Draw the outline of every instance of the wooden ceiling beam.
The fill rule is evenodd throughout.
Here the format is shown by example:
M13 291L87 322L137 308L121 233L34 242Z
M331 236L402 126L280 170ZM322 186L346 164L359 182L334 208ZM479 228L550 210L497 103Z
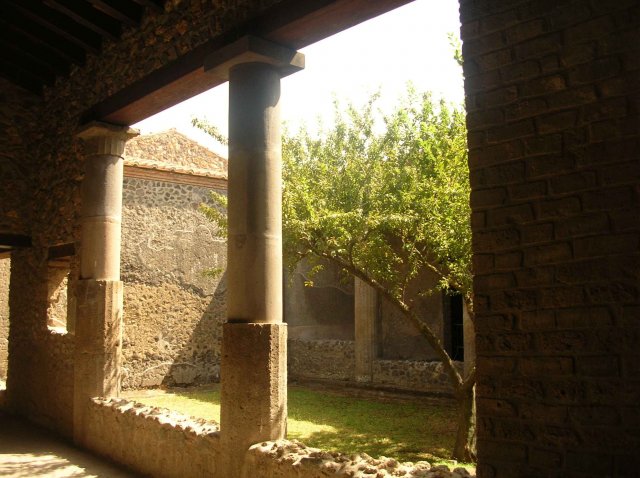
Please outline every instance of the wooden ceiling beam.
M2 44L0 47L0 58L7 63L19 67L21 71L29 74L34 78L40 79L44 84L51 85L55 80L55 72L50 65L44 64L38 59L30 55L23 51L6 44Z
M31 237L24 235L18 234L4 233L0 233L0 247L8 248L31 247L32 244Z
M43 79L38 77L27 71L25 71L19 66L1 58L0 59L0 75L8 79L13 83L37 95L41 95L42 91Z
M17 11L25 17L56 34L63 37L85 50L96 53L100 50L101 42L101 37L96 33L77 23L66 16L42 4L41 2L32 0L4 0L2 9L8 16Z
M47 52L51 52L70 63L82 64L85 59L85 51L62 37L46 29L40 28L36 29L30 28L28 25L17 22L14 17L10 23L0 19L0 36L11 36L15 41L20 42L25 41L37 46Z
M212 53L246 35L252 34L292 48L298 49L405 4L412 0L309 0L302 2L298 0L286 0L228 33L216 37L119 92L87 111L83 116L82 121L100 120L125 125L130 125L225 82L223 78L205 73L203 67L204 59Z
M143 7L144 7L148 8L158 13L164 10L164 1L162 0L157 1L151 0L133 0L133 2Z
M9 29L2 28L2 24L0 21L0 49L9 49L19 54L22 54L41 65L48 67L57 74L64 75L68 74L71 62L57 53L54 49L49 48L48 45L35 42L28 37L20 34Z
M142 14L142 8L139 6L130 2L114 0L109 1L103 0L89 0L91 4L104 13L130 27L134 27L139 24Z
M104 13L85 3L74 0L44 0L46 5L68 17L74 21L102 36L115 40L120 36L121 24Z

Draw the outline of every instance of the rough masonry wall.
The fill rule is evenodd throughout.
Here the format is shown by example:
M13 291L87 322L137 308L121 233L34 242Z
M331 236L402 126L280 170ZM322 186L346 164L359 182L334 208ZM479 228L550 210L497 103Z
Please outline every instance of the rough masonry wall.
M25 202L20 198L29 197L29 168L33 163L33 159L26 154L25 143L30 140L29 135L35 124L35 116L32 109L37 107L40 102L38 98L0 77L0 181L2 181L2 199L0 203L0 232L18 234L27 234L29 229L24 210Z
M123 192L122 263L122 279L125 283L124 294L123 388L196 385L218 381L222 322L226 315L225 284L223 276L212 278L204 277L203 272L210 268L226 269L226 241L220 238L216 226L207 220L198 210L199 204L208 201L209 189L192 185L142 179L125 178Z
M0 259L0 381L6 381L7 371L8 348L9 326L9 294L10 272L10 258Z
M37 257L32 250L18 250L11 253L11 285L9 297L9 305L11 316L11 326L9 332L9 367L7 381L7 403L10 408L23 414L31 420L68 436L72 435L73 393L73 335L55 332L47 328L48 289L46 281L41 280L47 277L47 262L45 257Z
M637 474L640 439L638 342L639 267L638 252L640 226L638 198L639 104L639 6L637 0L609 2L556 0L498 2L491 0L461 0L461 13L469 130L478 368L477 399L479 477L545 476L629 476Z
M301 380L327 380L350 381L355 379L355 347L353 341L337 340L314 340L290 339L287 344L288 364L288 377L290 381Z
M293 339L288 341L288 375L289 381L331 381L350 382L354 385L364 385L355 381L355 345L353 341L330 340L311 340ZM441 361L407 360L394 360L374 359L371 381L368 386L405 391L448 394L452 393L450 379L444 370ZM461 373L464 366L460 361L455 363Z
M89 447L98 453L141 473L158 478L194 478L215 476L220 460L220 433L215 422L186 417L178 413L121 399L94 399L91 409L88 438ZM445 466L432 467L428 462L402 463L390 458L375 459L365 454L346 455L307 447L298 441L279 440L275 442L264 442L252 446L248 452L242 478L322 478L328 476L345 477L386 476L402 476L406 478L462 478L471 476L463 467L452 470Z
M217 463L219 463L219 433L217 424L200 419L193 419L169 410L152 407L121 399L94 399L91 405L90 421L88 425L88 446L95 452L145 475L159 478L172 477L178 478L215 476Z

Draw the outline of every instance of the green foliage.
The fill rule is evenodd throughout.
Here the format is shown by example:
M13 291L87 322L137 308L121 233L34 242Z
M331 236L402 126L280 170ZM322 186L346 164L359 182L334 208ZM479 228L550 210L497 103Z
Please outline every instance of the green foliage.
M448 37L449 43L453 51L453 58L461 68L463 65L462 46L461 41L458 35L452 32L449 32Z
M228 229L227 209L228 203L228 199L226 195L211 190L209 196L212 203L211 205L204 203L200 204L199 211L204 214L207 219L218 226L218 235L225 238L227 237Z
M191 124L195 127L203 131L208 134L220 143L224 145L228 144L228 139L215 125L211 124L208 120L194 117L191 120Z
M323 257L333 261L365 279L375 281L394 298L410 306L411 298L434 292L434 288L424 288L424 273L432 270L438 277L437 289L456 289L471 300L471 275L470 270L471 244L468 170L464 111L442 102L435 102L429 93L419 94L410 87L407 95L391 114L378 115L375 108L378 97L374 95L361 109L349 104L344 114L336 103L335 124L314 138L304 130L283 137L283 225L285 258L291 268L302 258Z

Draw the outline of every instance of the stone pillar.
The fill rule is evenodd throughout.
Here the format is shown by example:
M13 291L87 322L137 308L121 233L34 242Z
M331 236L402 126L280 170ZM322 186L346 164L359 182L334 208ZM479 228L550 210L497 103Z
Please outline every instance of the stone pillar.
M136 131L125 127L93 122L81 131L77 137L84 139L86 156L85 176L82 187L82 211L81 215L82 237L80 253L80 277L77 284L76 307L74 381L74 441L81 445L85 442L86 418L90 398L98 396L118 396L120 391L123 291L120 275L120 244L122 205L123 153L126 140L137 135Z
M365 282L358 278L355 278L354 297L355 307L355 379L359 382L371 382L373 378L373 363L377 354L377 343L376 324L378 303L376 290Z
M284 67L291 66L291 60L299 57L297 52L251 37L246 37L205 62L205 70L229 78L229 158L228 211L227 300L227 322L223 327L221 370L221 466L219 477L234 478L242 476L246 452L251 445L263 441L284 438L286 433L286 369L286 325L282 323L282 223L280 85Z

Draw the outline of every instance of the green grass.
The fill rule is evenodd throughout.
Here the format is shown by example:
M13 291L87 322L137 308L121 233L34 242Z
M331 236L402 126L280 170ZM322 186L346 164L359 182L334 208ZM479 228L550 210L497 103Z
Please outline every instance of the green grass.
M297 386L289 386L288 405L288 439L297 439L309 446L346 453L366 453L374 457L384 456L394 458L400 461L413 461L426 460L432 463L453 465L447 459L453 446L456 427L456 415L454 402L446 400L430 400L418 397L400 401L393 401L368 398L354 398L326 391L311 390ZM213 390L179 391L173 390L167 393L134 395L128 397L146 404L170 409L192 416L219 421L220 411L220 396L217 388Z

